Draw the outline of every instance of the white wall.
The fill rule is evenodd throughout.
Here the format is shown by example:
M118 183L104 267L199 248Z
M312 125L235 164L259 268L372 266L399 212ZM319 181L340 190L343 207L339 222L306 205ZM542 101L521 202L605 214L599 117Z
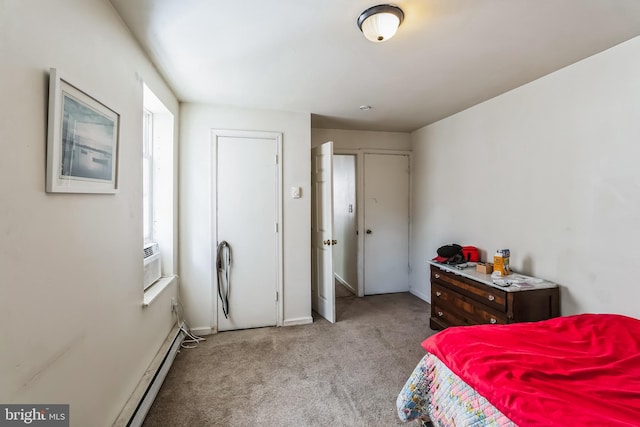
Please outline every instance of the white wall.
M448 243L473 244L491 253L498 248L510 248L512 269L561 283L561 314L585 312L615 312L640 317L640 291L635 274L640 258L637 246L640 239L640 142L640 37L620 45L415 132L412 136L413 168L412 288L423 295L429 293L426 261L434 256L438 247Z
M330 141L334 141L334 150L341 150L374 149L409 150L411 147L411 134L400 132L387 132L369 131L351 130L331 129L313 128L311 131L311 146L315 147L325 142Z
M111 426L172 327L170 299L176 292L175 285L168 289L149 307L143 309L142 224L142 78L177 116L178 103L106 0L0 0L0 140L3 154L0 159L0 318L2 325L0 352L0 403L69 403L72 426ZM48 72L51 67L57 68L64 78L121 114L119 166L119 192L115 195L83 194L48 194L44 192L47 126Z
M333 247L333 265L335 274L356 293L358 288L357 271L358 240L356 235L357 227L356 182L356 155L334 155L333 160L334 237L339 243Z
M226 129L283 132L283 209L284 295L284 325L311 322L310 253L310 115L306 113L292 113L187 103L181 105L181 168L180 197L181 297L186 309L187 319L191 327L200 333L209 333L214 323L213 315L215 298L212 266L215 258L212 248L212 220L214 214L211 210L211 166L212 153L211 129ZM290 187L302 187L302 198L293 200L290 196ZM257 205L256 214L260 213Z

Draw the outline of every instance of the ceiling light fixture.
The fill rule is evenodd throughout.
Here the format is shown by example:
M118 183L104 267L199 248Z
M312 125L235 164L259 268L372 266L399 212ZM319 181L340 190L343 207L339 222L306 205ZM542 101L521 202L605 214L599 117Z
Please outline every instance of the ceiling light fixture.
M361 13L357 20L357 24L360 29L368 40L376 43L385 41L394 36L398 28L403 21L404 17L404 13L399 7L388 4L384 4L371 7Z
M361 105L359 108L360 110L365 111L371 110L372 107L368 105Z

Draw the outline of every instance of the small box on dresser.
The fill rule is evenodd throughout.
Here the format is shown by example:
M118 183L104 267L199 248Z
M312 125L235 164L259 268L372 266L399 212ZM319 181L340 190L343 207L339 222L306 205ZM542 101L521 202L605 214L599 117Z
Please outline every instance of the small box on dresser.
M443 329L450 326L457 326L483 324L504 324L531 321L546 320L560 315L559 289L556 283L544 282L524 288L513 286L502 288L493 284L490 274L483 274L470 269L458 270L450 266L431 261L431 305L430 328L435 329Z

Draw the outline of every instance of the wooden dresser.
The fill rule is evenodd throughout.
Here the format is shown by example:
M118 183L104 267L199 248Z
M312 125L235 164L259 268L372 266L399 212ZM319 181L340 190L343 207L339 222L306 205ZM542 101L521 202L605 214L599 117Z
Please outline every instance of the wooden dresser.
M557 284L545 281L525 288L512 285L508 287L501 287L493 284L490 274L476 272L475 267L459 270L452 266L444 265L431 261L431 306L430 327L437 330L452 326L483 324L504 324L520 322L544 320L560 315L559 296L559 289Z

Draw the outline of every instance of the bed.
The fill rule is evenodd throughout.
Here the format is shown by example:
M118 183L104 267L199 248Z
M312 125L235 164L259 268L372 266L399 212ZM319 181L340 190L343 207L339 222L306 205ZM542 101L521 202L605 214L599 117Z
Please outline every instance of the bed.
M620 315L608 314L581 314L528 323L450 327L426 339L422 344L427 353L416 367L397 398L398 415L402 421L416 420L426 425L443 426L587 426L591 425L614 426L640 426L640 320Z

